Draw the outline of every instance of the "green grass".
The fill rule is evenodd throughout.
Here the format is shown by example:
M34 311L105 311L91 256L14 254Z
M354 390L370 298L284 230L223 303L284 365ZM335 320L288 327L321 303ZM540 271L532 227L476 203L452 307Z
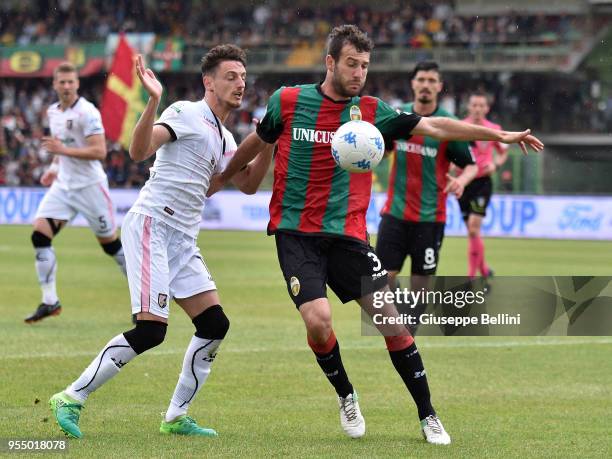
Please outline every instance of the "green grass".
M190 410L190 415L221 433L218 439L167 438L158 433L161 412L165 410L180 370L183 352L194 329L178 306L172 303L168 336L164 344L133 361L121 373L91 397L82 415L83 440L70 442L70 457L257 457L270 456L321 457L610 457L612 446L612 366L610 362L612 339L603 337L511 338L470 337L466 338L423 337L418 340L427 369L435 406L453 439L451 447L427 446L420 437L415 407L391 365L381 338L360 336L360 317L356 304L341 305L334 297L334 324L352 382L359 391L369 433L361 440L350 440L341 433L334 394L308 349L302 324L286 292L275 255L273 240L260 233L206 232L199 237L203 253L214 275L232 326L207 383ZM28 227L0 227L0 438L57 438L59 432L46 405L49 396L71 383L111 337L131 327L127 283L110 258L105 256L88 229L65 229L55 242L59 263L58 286L64 309L62 315L29 327L21 322L39 301ZM611 275L612 243L511 240L486 240L489 261L499 275ZM449 238L444 242L440 274L463 275L466 269L466 240Z

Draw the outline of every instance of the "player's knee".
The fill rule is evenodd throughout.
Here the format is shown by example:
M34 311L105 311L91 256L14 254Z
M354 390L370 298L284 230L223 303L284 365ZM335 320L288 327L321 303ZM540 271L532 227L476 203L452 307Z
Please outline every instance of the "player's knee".
M226 315L224 314L223 309L220 305L213 305L191 320L196 328L195 336L202 339L211 339L219 340L224 338L229 330L230 322Z
M311 315L306 323L307 332L308 334L314 342L319 343L325 342L329 336L332 330L332 326L331 315L319 314L315 315Z
M114 240L114 241L106 243L101 243L102 248L106 254L110 256L114 256L122 247L121 240L118 238Z
M37 248L50 247L51 245L51 238L36 230L32 232L31 239L31 240L34 247Z
M134 329L128 331L123 334L126 340L137 354L140 354L148 350L157 346L163 342L165 338L167 328L167 324L159 321L142 320L138 320Z

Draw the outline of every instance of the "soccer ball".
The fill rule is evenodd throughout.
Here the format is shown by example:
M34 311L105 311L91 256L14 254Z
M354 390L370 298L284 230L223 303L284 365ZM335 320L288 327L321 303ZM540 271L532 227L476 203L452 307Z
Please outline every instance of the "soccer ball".
M331 144L331 153L336 163L343 169L352 172L362 173L369 172L382 160L385 148L382 134L375 126L368 122L360 120L354 120L341 125L334 135Z

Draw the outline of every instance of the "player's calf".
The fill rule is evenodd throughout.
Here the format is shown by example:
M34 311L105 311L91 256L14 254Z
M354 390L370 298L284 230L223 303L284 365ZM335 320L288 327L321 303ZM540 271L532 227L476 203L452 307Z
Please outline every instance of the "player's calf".
M392 362L396 370L404 382L412 397L417 407L422 432L427 442L435 444L450 444L450 438L436 414L431 402L430 393L425 369L414 339L410 336L392 336L385 339Z
M114 259L125 276L127 274L125 257L121 242L122 241L118 238L110 242L105 243L101 243L102 248L106 254L114 258Z
M42 295L41 302L35 311L25 319L26 324L36 322L50 316L59 314L61 311L61 306L57 295L55 278L57 269L57 263L54 249L51 245L51 238L35 229L30 237L35 251L35 266Z
M89 395L113 377L128 363L136 356L162 343L166 335L167 324L157 321L146 321L142 320L137 322L135 328L124 333L118 335L111 339L75 382L66 389L65 393L78 402L84 404Z
M62 392L54 395L49 402L58 424L63 432L73 438L81 438L82 434L79 427L80 412L90 394L116 375L119 371L137 355L160 344L164 339L166 332L167 324L157 321L138 321L135 328L127 332L118 335L111 339L79 377Z
M168 426L182 418L191 419L185 416L190 405L210 374L212 365L216 357L217 351L229 329L230 322L220 305L213 305L192 319L196 330L186 351L181 372L174 392L160 429L164 433L182 433L177 431L168 431ZM187 424L179 423L186 428Z

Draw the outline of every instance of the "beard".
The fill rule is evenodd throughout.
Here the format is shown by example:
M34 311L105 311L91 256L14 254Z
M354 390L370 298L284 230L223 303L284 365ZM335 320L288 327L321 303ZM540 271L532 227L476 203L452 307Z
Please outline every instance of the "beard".
M338 74L334 74L332 81L332 86L336 93L343 97L347 98L351 98L359 94L363 88L364 84L360 85L357 91L350 90L344 86Z

